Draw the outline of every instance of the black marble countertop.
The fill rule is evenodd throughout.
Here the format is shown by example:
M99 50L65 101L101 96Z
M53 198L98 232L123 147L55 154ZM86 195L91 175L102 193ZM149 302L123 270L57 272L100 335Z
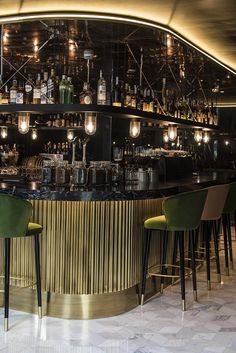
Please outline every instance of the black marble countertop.
M216 170L214 171L207 171L199 173L194 173L193 176L183 179L165 182L159 182L155 188L151 187L145 187L145 185L134 185L111 187L81 188L72 187L68 186L66 187L44 186L39 183L33 182L27 183L5 182L0 182L0 192L2 193L11 194L24 199L35 200L76 201L91 201L136 200L159 198L160 197L172 195L177 193L187 191L193 188L200 187L205 187L226 182L229 182L236 179L236 171L222 171Z

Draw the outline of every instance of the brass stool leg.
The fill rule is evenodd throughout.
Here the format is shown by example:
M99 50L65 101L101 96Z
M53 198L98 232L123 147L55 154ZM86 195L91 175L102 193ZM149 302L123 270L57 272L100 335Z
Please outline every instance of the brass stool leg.
M40 263L40 258L39 239L39 234L35 234L37 235L34 235L35 254L35 267L36 271L37 289L38 307L38 315L41 320L42 317L42 303L41 286L41 282Z
M5 251L5 267L4 272L5 270L4 277L4 331L8 331L8 327L9 309L9 291L10 271L10 238L6 238L4 239Z
M182 308L182 311L184 311L186 310L185 297L185 276L184 259L184 232L180 231L182 232L179 232L179 243L180 261L180 270L181 288Z
M151 236L151 230L145 230L146 234L145 235L145 247L143 261L142 279L141 292L141 305L144 305L144 300L146 285L146 279L148 267L148 260L150 248Z

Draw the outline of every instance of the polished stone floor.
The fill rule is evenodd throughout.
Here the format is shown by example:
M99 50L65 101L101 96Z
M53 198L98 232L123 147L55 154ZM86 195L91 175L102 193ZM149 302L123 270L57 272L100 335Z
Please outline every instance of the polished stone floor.
M208 292L206 288L204 268L198 275L199 302L194 303L192 298L191 281L187 279L187 311L183 313L180 307L180 301L179 284L165 290L162 296L157 296L146 303L143 307L139 307L123 315L107 319L84 321L64 320L45 317L40 321L37 316L10 310L10 332L4 333L0 325L0 353L6 352L11 353L65 353L69 352L74 353L162 353L236 353L236 270L232 271L230 277L223 276L221 285L216 283L216 276L213 275L212 291ZM2 325L3 310L0 308L0 324Z

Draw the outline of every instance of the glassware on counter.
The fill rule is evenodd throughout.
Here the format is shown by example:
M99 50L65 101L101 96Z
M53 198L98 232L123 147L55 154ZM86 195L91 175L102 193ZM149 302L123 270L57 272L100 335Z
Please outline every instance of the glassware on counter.
M55 170L55 184L58 185L62 185L67 183L68 181L68 176L69 172L68 167L68 161L61 161L57 163Z
M80 186L83 186L87 184L88 178L88 171L83 162L77 162L79 161L75 162L74 163L72 171L72 184Z
M47 161L47 160L43 162L42 171L42 175L41 182L44 184L51 184L52 182L52 163L55 164L51 161Z
M105 163L107 162L95 161L91 162L90 161L90 166L88 169L88 179L89 185L93 186L106 185L108 182L108 170L107 172L108 165ZM108 162L109 164L110 167L110 162Z

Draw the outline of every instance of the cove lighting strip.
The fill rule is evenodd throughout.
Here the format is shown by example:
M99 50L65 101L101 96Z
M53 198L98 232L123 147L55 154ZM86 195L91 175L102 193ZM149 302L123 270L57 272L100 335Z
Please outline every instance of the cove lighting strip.
M48 19L59 18L69 19L73 18L84 19L91 20L89 19L100 20L108 20L121 22L125 22L131 24L136 24L162 30L172 35L196 50L215 62L231 73L236 75L236 71L232 69L205 51L186 39L176 32L168 27L156 23L151 21L125 16L119 15L120 16L106 14L102 13L101 14L97 13L87 12L88 13L82 12L58 12L40 13L35 14L24 14L5 16L0 17L0 24L23 21L32 20L38 20L48 18Z

